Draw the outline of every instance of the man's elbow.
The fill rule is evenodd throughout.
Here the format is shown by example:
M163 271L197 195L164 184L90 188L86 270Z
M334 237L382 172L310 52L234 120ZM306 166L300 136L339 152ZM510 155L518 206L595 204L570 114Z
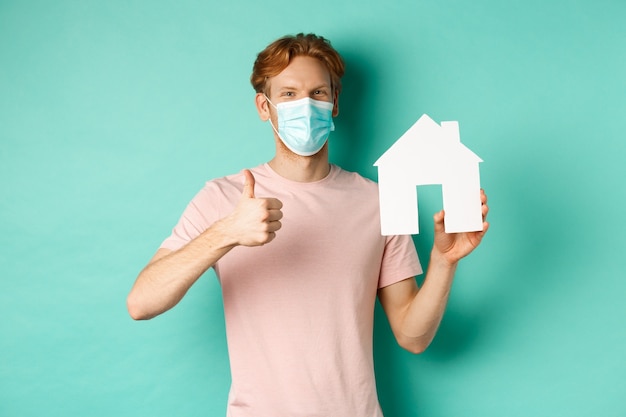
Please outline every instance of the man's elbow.
M425 340L424 338L416 337L401 337L397 339L399 346L411 353L416 354L420 354L426 351L430 344L430 340Z
M153 316L149 314L141 304L131 292L127 298L127 309L129 314L133 320L147 320L153 317Z

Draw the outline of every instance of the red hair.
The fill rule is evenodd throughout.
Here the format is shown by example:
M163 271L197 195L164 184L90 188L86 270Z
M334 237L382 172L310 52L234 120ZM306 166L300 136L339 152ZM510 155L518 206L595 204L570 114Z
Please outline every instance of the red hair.
M294 36L286 36L273 42L257 55L250 80L253 87L257 93L270 93L266 90L268 78L275 76L284 70L295 56L307 56L319 59L327 68L331 77L332 88L338 92L341 92L341 79L345 71L345 65L339 53L333 48L328 40L314 34L306 34L300 33Z

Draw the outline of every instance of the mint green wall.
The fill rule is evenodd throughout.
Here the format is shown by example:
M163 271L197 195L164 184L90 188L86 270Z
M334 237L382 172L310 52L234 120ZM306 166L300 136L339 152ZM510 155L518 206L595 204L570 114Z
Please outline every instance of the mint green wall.
M149 322L134 323L125 312L125 298L134 278L168 233L188 201L206 180L267 161L273 152L270 129L256 115L248 79L255 53L282 34L313 31L329 37L348 63L336 132L332 137L332 161L375 179L373 163L423 112L438 120L459 120L462 140L484 159L480 176L490 198L492 227L482 247L460 266L446 317L434 343L424 355L413 356L396 347L384 318L378 310L375 343L380 398L387 417L626 416L626 287L624 270L626 115L626 3L621 0L575 1L414 1L190 1L1 1L0 17L0 415L10 417L51 416L224 416L229 377L219 286L209 272L174 310ZM416 240L422 261L427 262L432 231L426 215ZM436 210L440 193L436 188L424 188L421 212Z

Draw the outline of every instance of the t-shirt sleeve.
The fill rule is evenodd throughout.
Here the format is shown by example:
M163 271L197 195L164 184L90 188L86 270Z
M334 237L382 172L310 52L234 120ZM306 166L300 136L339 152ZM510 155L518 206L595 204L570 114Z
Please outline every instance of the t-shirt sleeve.
M173 229L171 235L162 242L160 247L172 250L178 250L197 237L212 225L220 217L219 202L219 197L216 193L217 187L208 182L203 189L199 191L187 206L180 218L178 222Z
M423 271L417 255L414 243L410 235L396 235L387 238L384 251L379 278L378 289L415 276L422 274Z

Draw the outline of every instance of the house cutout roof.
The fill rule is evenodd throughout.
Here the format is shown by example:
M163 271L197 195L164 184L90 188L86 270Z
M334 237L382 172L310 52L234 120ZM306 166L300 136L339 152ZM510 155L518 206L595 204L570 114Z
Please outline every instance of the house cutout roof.
M418 233L417 204L417 185L442 184L443 205L446 213L445 222L446 232L457 232L482 230L482 214L480 198L480 184L478 166L482 159L460 142L459 127L456 121L442 122L440 126L424 113L373 165L378 166L379 180L379 192L381 211L381 230L383 235Z
M373 166L380 166L387 163L396 163L401 162L405 159L403 155L411 158L411 163L435 159L439 160L462 159L473 160L479 162L483 162L481 158L460 142L458 122L454 121L443 121L440 126L425 113L375 162Z

